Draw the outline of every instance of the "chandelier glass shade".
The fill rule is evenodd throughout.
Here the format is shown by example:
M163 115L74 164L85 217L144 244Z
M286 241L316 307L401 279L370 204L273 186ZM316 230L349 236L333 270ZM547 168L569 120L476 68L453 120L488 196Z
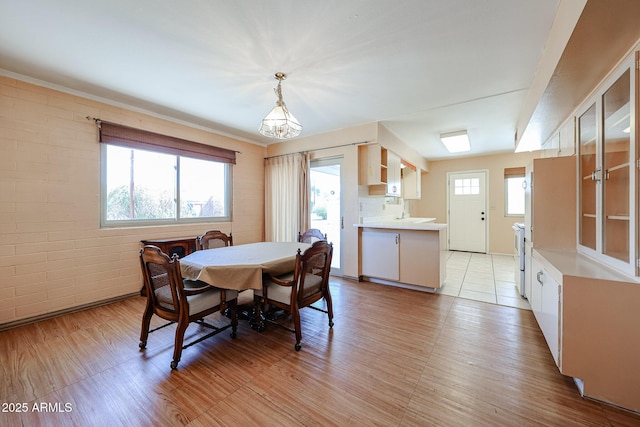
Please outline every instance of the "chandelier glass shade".
M274 90L278 98L276 105L266 116L262 121L259 131L262 135L279 139L287 139L297 137L302 131L302 126L298 121L288 110L283 100L282 95L281 84L282 80L286 79L286 74L282 73L276 73L275 77L278 81L278 86Z

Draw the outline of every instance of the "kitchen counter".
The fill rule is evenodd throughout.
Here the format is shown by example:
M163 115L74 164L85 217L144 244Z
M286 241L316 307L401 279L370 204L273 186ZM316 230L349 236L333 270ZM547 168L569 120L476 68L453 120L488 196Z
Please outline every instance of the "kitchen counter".
M360 256L360 263L359 274L362 279L429 292L433 292L444 284L446 267L446 246L447 224L434 223L435 218L407 218L401 219L379 218L368 218L361 223L353 225L358 228Z
M364 228L394 229L405 230L439 231L447 228L447 224L439 223L435 223L435 218L405 218L403 219L384 219L365 221L362 223L354 224L355 227Z
M592 279L607 280L621 282L637 282L639 279L635 277L631 277L611 268L575 251L565 251L538 249L534 249L532 254L542 265L546 267L552 276L558 283L562 283L562 276L588 277Z

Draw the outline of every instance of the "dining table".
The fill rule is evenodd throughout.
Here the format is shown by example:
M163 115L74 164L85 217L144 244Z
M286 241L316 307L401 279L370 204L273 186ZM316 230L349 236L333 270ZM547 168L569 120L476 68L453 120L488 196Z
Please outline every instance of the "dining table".
M237 290L262 289L262 274L280 275L294 271L297 251L304 252L312 244L297 242L258 242L196 251L184 257L179 259L182 276L185 279L194 281L198 280L220 288Z

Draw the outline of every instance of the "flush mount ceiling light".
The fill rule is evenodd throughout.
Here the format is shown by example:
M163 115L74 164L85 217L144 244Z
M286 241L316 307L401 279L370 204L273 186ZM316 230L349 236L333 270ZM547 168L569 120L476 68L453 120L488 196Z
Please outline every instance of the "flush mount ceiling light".
M276 73L275 78L278 82L278 86L274 90L278 98L276 105L267 115L262 121L259 131L262 135L279 139L287 139L297 137L302 131L302 126L298 121L288 110L283 100L282 95L281 86L282 80L286 80L286 74L282 73Z
M470 151L470 145L467 133L467 131L458 131L456 132L441 134L440 137L442 142L450 153L454 153L461 152Z

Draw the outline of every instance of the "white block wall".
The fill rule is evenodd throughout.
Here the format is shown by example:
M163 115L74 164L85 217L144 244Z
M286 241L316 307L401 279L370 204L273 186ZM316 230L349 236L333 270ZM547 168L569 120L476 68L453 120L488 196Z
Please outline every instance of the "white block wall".
M266 154L266 148L144 114L5 77L0 77L0 326L47 314L138 292L142 283L138 257L141 239L195 236L209 229L233 230L234 244L262 241L264 233L264 178L263 159ZM237 163L233 168L233 223L208 223L178 226L100 229L99 175L100 157L97 127L87 116L238 151Z

